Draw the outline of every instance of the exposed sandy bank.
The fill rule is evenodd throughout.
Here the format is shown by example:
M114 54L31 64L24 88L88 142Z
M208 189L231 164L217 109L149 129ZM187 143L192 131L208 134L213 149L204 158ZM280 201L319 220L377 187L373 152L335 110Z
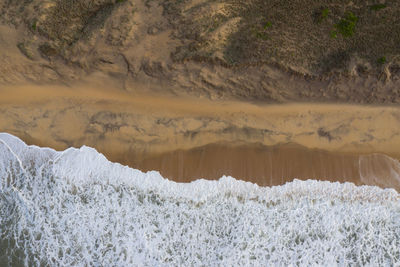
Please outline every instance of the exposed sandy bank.
M114 87L134 92L168 92L172 94L224 100L238 99L246 101L255 100L271 103L310 102L323 102L377 104L400 104L400 62L396 18L400 5L393 2L380 12L371 12L369 4L364 1L358 0L352 5L310 0L304 2L258 1L222 1L217 4L212 1L194 0L183 1L113 0L77 0L54 1L34 0L29 2L17 1L0 3L0 87L4 85L26 83L72 84L79 81L95 80L112 81ZM351 38L331 38L330 34L335 24L342 19L347 8L360 17L355 35ZM324 5L332 11L323 23L315 22L315 17ZM264 29L267 21L271 22L271 27ZM376 63L384 57L386 62Z
M158 169L167 177L183 181L199 178L217 178L224 174L266 185L280 184L296 177L346 181L397 187L396 183L376 180L370 173L385 173L381 179L394 176L389 173L397 168L398 162L381 155L359 157L360 154L383 153L395 158L400 158L400 107L312 104L263 105L241 102L225 101L146 95L136 95L117 90L81 87L70 88L49 86L44 87L20 86L0 88L0 131L12 133L28 143L62 149L72 146L88 145L96 148L110 159L144 170ZM300 145L281 145L295 142ZM311 150L317 148L327 151Z

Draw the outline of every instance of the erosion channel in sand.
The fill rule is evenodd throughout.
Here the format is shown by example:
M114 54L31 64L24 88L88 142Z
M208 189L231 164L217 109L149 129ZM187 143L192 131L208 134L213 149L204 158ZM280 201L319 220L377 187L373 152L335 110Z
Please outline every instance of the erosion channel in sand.
M262 185L278 185L297 178L350 182L400 189L400 152L400 108L396 107L342 105L332 104L294 104L272 105L234 101L213 101L209 100L146 94L133 94L117 90L76 86L72 88L56 86L13 86L0 89L0 131L16 135L29 144L52 147L58 150L85 145L94 147L110 159L143 170L159 170L163 176L176 181L185 182L201 178L214 179L227 175Z

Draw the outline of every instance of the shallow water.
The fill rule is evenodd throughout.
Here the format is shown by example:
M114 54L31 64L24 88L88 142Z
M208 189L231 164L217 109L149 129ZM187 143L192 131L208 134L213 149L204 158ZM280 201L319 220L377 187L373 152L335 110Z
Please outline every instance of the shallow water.
M0 134L0 235L3 248L0 257L0 264L35 266L45 265L64 266L129 266L134 265L157 266L196 265L243 265L247 266L275 264L281 265L298 264L342 265L349 264L392 265L400 261L400 195L393 189L383 189L372 186L356 186L351 183L338 183L296 180L283 186L263 187L224 176L217 181L198 180L187 184L176 183L163 178L158 172L145 173L111 162L92 148L68 149L62 152L26 145L16 137L6 134Z

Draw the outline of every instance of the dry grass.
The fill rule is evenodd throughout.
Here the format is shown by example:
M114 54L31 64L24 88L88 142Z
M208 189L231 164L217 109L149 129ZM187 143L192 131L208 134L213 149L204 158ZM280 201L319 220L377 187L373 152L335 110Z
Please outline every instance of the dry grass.
M112 7L113 3L111 0L85 1L59 0L61 1L56 1L54 6L50 8L46 17L40 24L38 27L43 35L47 35L48 38L52 40L56 40L61 44L66 44L71 45L85 34L85 28L93 22L96 18L104 13L109 13L109 11Z
M16 25L25 24L30 34L40 36L40 43L38 49L46 58L60 56L67 60L71 59L75 45L80 42L88 46L92 44L92 38L97 38L98 35L107 40L109 45L114 46L122 45L129 34L132 24L131 22L132 18L131 13L132 5L126 1L112 0L56 0L52 1L44 0L38 0L34 1L26 0L24 1L7 1L0 5L0 13L2 16L0 22L9 23ZM124 4L124 12L120 12L118 16L113 17L113 12L122 6ZM20 45L19 49L26 55L24 47ZM110 25L106 27L108 21Z
M43 59L73 68L79 73L82 69L89 72L99 68L114 73L114 66L123 76L130 75L134 78L142 71L148 76L154 78L147 70L146 62L155 61L154 66L166 65L163 77L181 76L184 91L188 80L192 81L191 72L178 73L177 69L166 67L174 65L186 68L191 64L181 63L186 61L205 62L222 65L216 79L199 75L196 87L198 91L215 92L216 88L224 87L225 92L238 92L239 96L252 94L274 100L296 96L346 99L351 94L360 101L375 102L389 101L396 102L400 101L397 90L381 89L378 97L373 89L366 88L362 97L359 90L353 94L346 89L343 93L334 86L330 86L332 93L322 92L317 88L311 93L304 91L292 94L276 93L277 87L259 83L266 74L263 68L278 67L281 73L305 77L307 81L338 81L343 77L374 77L376 82L399 81L400 74L400 2L393 0L380 4L374 0L202 0L26 0L17 1L7 0L0 3L0 23L5 24L25 25L25 32L15 45L27 58L31 58L28 49L35 55L41 55ZM245 80L230 84L226 82L230 78L232 72L243 73L248 70L251 65L253 79L247 75ZM104 66L102 62L111 62L116 64ZM170 63L170 54L175 62ZM286 91L287 85L279 88ZM127 55L128 61L121 52Z
M216 51L223 51L223 60L226 64L235 65L273 63L294 71L311 75L322 75L337 70L344 71L351 59L356 58L365 65L359 68L376 69L383 67L377 61L384 56L388 64L397 65L396 58L400 53L400 6L400 2L392 0L376 8L376 2L361 0L349 1L298 0L294 1L284 0L247 0L203 1L189 9L185 9L189 1L170 1L163 2L172 23L177 29L178 37L186 40L185 44L177 49L175 60L198 59L206 59L213 60ZM218 47L210 46L212 32L232 18L240 18L240 25L230 33L228 42ZM348 36L341 34L337 25L342 28L350 11L357 19L353 28ZM217 13L213 8L217 3L224 8ZM332 34L334 30L338 31L336 39Z
M182 45L177 47L173 57L176 61L195 60L218 62L228 66L240 66L266 64L274 64L284 69L311 76L317 76L337 72L349 72L349 62L356 62L358 69L369 72L389 68L394 71L399 69L400 47L400 1L390 0L383 4L370 0L267 0L162 0L144 0L148 5L158 3L164 7L164 13L174 30L175 38L182 40ZM41 4L33 8L36 12L31 12L24 18L15 14L27 8L32 1L10 2L0 4L0 13L4 20L19 23L21 19L33 33L41 36L64 57L68 57L66 52L79 40L89 39L101 30L108 18L112 17L116 24L107 30L114 31L106 37L109 45L123 45L124 38L128 38L132 27L132 12L126 12L125 16L115 17L112 10L131 1L103 0L66 0L46 1L34 1ZM355 21L348 22L349 14L354 14Z

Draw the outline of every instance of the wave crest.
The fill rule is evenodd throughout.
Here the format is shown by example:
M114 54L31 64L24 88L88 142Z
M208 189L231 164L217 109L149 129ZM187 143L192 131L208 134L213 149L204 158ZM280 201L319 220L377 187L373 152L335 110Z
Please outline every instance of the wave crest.
M198 180L189 184L180 184L165 179L156 171L145 173L109 161L94 149L85 147L57 152L51 149L25 145L20 139L7 134L0 134L0 248L0 262L39 266L43 264L66 266L115 266L144 265L156 266L185 265L244 265L277 264L281 265L298 264L342 265L347 264L392 264L400 261L400 207L399 194L394 190L368 186L314 181L294 181L283 186L261 187L229 177L223 177L217 181Z

